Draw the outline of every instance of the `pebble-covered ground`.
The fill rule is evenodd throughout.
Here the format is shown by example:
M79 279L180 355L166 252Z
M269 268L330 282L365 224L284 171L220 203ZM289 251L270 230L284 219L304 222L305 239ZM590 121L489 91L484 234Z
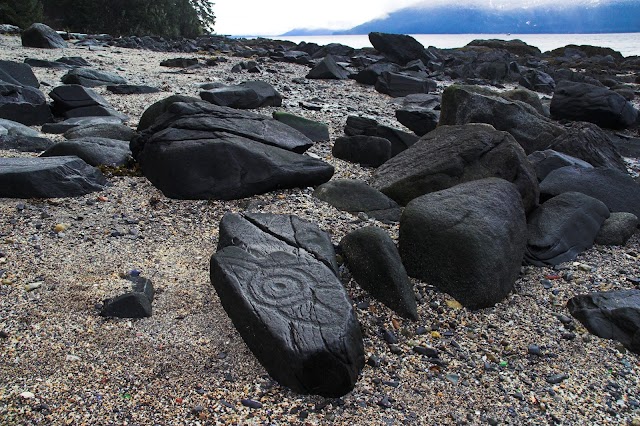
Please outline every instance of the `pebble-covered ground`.
M319 224L337 244L348 231L367 225L383 226L396 238L398 228L339 211L311 196L311 188L281 191L230 202L170 200L141 176L110 176L107 190L72 199L0 199L0 425L212 425L216 424L287 425L404 425L488 424L537 425L640 425L640 359L617 343L592 336L568 314L565 304L570 297L585 292L638 287L640 275L640 236L637 232L625 247L597 246L555 269L524 267L512 294L494 308L470 312L430 285L414 281L421 319L414 323L401 319L362 292L342 267L342 276L362 325L367 363L353 392L337 400L295 394L273 382L249 351L222 308L209 279L209 258L217 246L217 224L225 212L247 210L294 214ZM54 60L62 56L82 56L98 69L117 72L133 84L161 86L163 93L147 95L114 95L97 88L118 110L130 115L133 128L146 106L175 92L197 96L199 83L217 81L232 83L256 78L272 83L285 97L282 109L329 124L332 138L340 136L348 114L364 114L401 129L394 117L395 101L353 81L304 81L305 66L265 62L262 75L229 73L230 68L242 59L229 57L229 63L184 72L158 66L161 60L184 55L206 59L211 56L167 54L121 49L91 50L75 47L55 51L21 48L19 38L2 36L0 42L1 59L21 61L28 57ZM130 288L121 275L135 269L153 280L157 292L152 317L140 320L106 319L98 315L100 302ZM372 171L332 158L329 141L310 149L336 167L336 177L369 179ZM60 85L61 70L33 69L44 85ZM298 102L312 99L325 105L322 111L303 111ZM441 361L434 365L424 354L436 349ZM1 150L3 156L29 155Z

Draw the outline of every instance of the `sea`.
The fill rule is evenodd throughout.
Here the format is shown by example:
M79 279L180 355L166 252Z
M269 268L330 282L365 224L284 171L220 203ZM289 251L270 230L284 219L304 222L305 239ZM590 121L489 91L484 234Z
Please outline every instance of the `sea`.
M582 45L589 45L612 48L626 57L633 56L640 56L640 33L616 33L612 34L413 34L412 36L425 46L431 46L442 49L463 47L474 39L495 39L508 40L519 39L530 45L537 47L543 52L548 51L571 44ZM303 41L320 45L326 45L332 43L339 43L355 48L372 47L367 35L325 35L321 36L271 36L267 38L278 40L286 40L298 43Z

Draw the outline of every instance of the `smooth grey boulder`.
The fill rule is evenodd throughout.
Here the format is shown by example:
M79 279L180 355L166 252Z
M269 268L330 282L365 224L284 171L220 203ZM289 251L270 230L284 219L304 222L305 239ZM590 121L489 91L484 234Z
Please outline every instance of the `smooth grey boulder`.
M114 139L126 141L130 141L136 132L133 129L123 124L102 123L100 124L91 124L74 127L66 131L63 136L67 139L74 139L92 137Z
M555 265L574 260L578 255L592 246L603 223L609 216L609 210L605 204L598 200L578 192L565 192L547 201L529 215L528 220L528 231L527 248L524 257L527 263L538 266Z
M519 275L527 237L525 214L521 197L514 185L502 179L490 178L460 184L451 188L421 196L410 202L403 212L400 223L399 251L404 265L409 275L435 286L452 296L463 305L471 309L490 307L504 299L512 289Z
M382 125L372 118L357 116L348 116L344 130L347 136L355 136L359 135L374 136L380 137L388 140L391 144L391 155L394 156L405 150L417 142L419 138L414 134L410 133L394 128Z
M26 47L45 48L55 49L56 48L64 48L68 47L67 44L57 32L45 24L39 23L35 23L21 33L21 38L22 46Z
M368 185L363 181L348 179L333 179L317 187L313 192L313 196L332 205L339 210L354 213L364 212L368 216L384 222L398 222L402 212L400 206L393 200L381 192Z
M441 126L426 135L417 143L379 167L374 173L371 185L404 206L413 199L425 194L446 189L461 183L491 177L498 177L514 183L521 195L526 211L531 211L538 203L538 183L535 172L528 161L523 150L509 133L495 130L492 126L484 124L468 124L459 126Z
M53 118L50 108L47 104L44 94L36 88L29 86L21 86L0 82L0 118L18 122L27 125L40 125L51 121Z
M437 127L439 121L440 115L439 111L435 111L432 109L414 106L409 106L396 110L395 115L399 122L419 136L423 136Z
M232 245L221 244L210 261L210 278L224 308L248 347L271 376L282 385L300 393L339 397L351 391L364 364L364 350L361 332L351 304L342 284L334 272L297 243L297 238L307 236L306 231L292 234L275 231L281 224L293 224L293 216L284 216L284 220L268 221L260 227L256 226L236 215L225 215L234 218L234 226L230 227L228 223L223 226L232 229L236 239L227 241ZM253 225L249 231L253 235L262 228L265 233L264 238L258 235L248 236L244 234L246 225ZM287 240L279 239L283 234L289 236ZM312 234L312 242L319 235Z
M585 169L568 166L552 171L540 184L540 198L544 200L562 193L572 191L580 192L602 201L608 207L611 212L628 212L640 217L640 187L630 175L613 169L601 168Z
M600 87L586 83L564 81L559 82L551 102L551 115L557 119L565 119L577 121L586 121L596 124L601 127L616 129L624 129L636 124L638 117L638 110L621 95L605 87Z
M71 70L61 78L61 81L66 84L76 84L87 87L93 87L110 85L125 84L127 83L124 78L114 73L84 67L82 68L76 68Z
M534 152L528 155L527 158L532 165L539 181L544 180L548 174L554 170L567 166L573 166L583 168L593 168L592 165L582 160L563 153L549 149L547 150Z
M203 100L211 103L215 105L241 109L251 109L270 106L282 106L282 96L268 83L261 81L247 81L234 86L224 86L200 92L200 96Z
M549 148L550 142L567 131L563 127L541 114L528 104L520 101L506 99L497 93L477 86L471 86L451 85L443 93L439 125L457 125L471 123L485 123L490 124L498 130L508 131L524 149L527 154Z
M375 84L375 89L379 92L394 97L404 97L411 94L426 93L433 92L437 87L436 82L425 75L411 73L395 72L390 72L386 71L382 72Z
M102 124L122 124L122 119L114 116L90 116L88 117L77 117L71 118L58 122L44 124L41 129L43 133L58 134L62 134L76 127L82 126Z
M42 158L0 158L0 197L7 198L49 198L72 197L84 195L88 193L102 190L106 184L106 180L99 170L89 165L79 158L74 156L68 157Z
M29 86L37 89L41 85L28 64L4 60L0 60L0 81L19 86Z
M328 126L326 124L311 120L306 118L282 111L274 111L272 115L274 119L290 126L299 131L313 141L328 141L330 138Z
M332 148L332 155L337 158L347 161L359 164L366 167L378 167L384 163L392 157L392 151L391 142L387 139L375 136L356 135L358 136L350 136L340 137L336 139Z
M37 137L41 135L39 132L21 123L14 121L0 118L0 135L19 136Z
M328 55L312 68L306 76L309 79L338 79L340 80L349 78L349 72L337 63L333 55Z
M366 227L350 232L341 240L340 247L353 277L358 284L374 298L401 316L414 321L418 320L417 306L412 286L395 244L386 231L377 227Z
M621 343L629 350L640 355L640 290L636 289L629 290L619 290L586 294L573 297L567 303L567 307L572 316L578 319L591 333L603 338L615 340Z
M128 141L96 137L86 137L59 142L55 144L42 153L40 157L69 156L75 155L80 158L92 166L121 166L127 164L131 158L131 154Z
M610 214L609 218L604 221L600 230L596 237L595 242L596 244L612 246L624 246L631 237L636 232L639 222L638 217L630 213L622 212L615 212Z
M165 113L172 104L178 102L201 102L202 100L198 98L182 95L172 95L154 103L145 110L140 118L137 130L141 132L150 127L158 117Z
M294 215L281 215L265 213L247 212L243 214L226 213L219 224L219 234L217 251L229 246L235 246L259 256L265 256L270 253L280 251L288 252L300 256L307 256L322 263L338 275L338 266L335 251L330 236L315 224L304 220Z
M14 135L9 134L5 135L0 135L0 149L5 150L15 150L23 152L41 152L54 145L54 142L47 138L36 136Z

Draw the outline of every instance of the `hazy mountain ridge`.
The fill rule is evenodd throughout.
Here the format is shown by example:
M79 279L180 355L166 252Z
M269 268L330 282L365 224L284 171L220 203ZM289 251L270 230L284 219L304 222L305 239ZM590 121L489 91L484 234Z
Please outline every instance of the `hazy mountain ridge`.
M318 29L314 30L300 29L290 31L285 35L294 35L367 34L373 31L406 34L447 34L480 33L496 34L505 33L523 34L538 33L599 33L640 32L640 1L623 0L614 2L595 4L591 3L567 6L561 5L542 5L533 7L503 8L489 8L471 5L452 5L424 6L405 8L391 13L385 17L367 22L347 30L330 30Z

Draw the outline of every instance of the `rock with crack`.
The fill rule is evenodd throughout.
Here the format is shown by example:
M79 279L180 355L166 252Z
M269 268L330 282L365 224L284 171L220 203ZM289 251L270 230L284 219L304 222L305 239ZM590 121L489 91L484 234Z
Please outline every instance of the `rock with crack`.
M329 237L313 225L294 216L259 214L226 214L220 225L220 241L217 253L211 257L210 277L223 306L250 350L275 380L299 393L338 397L352 391L364 363L364 351L361 333L354 311L341 282L326 262L324 250L333 249Z

